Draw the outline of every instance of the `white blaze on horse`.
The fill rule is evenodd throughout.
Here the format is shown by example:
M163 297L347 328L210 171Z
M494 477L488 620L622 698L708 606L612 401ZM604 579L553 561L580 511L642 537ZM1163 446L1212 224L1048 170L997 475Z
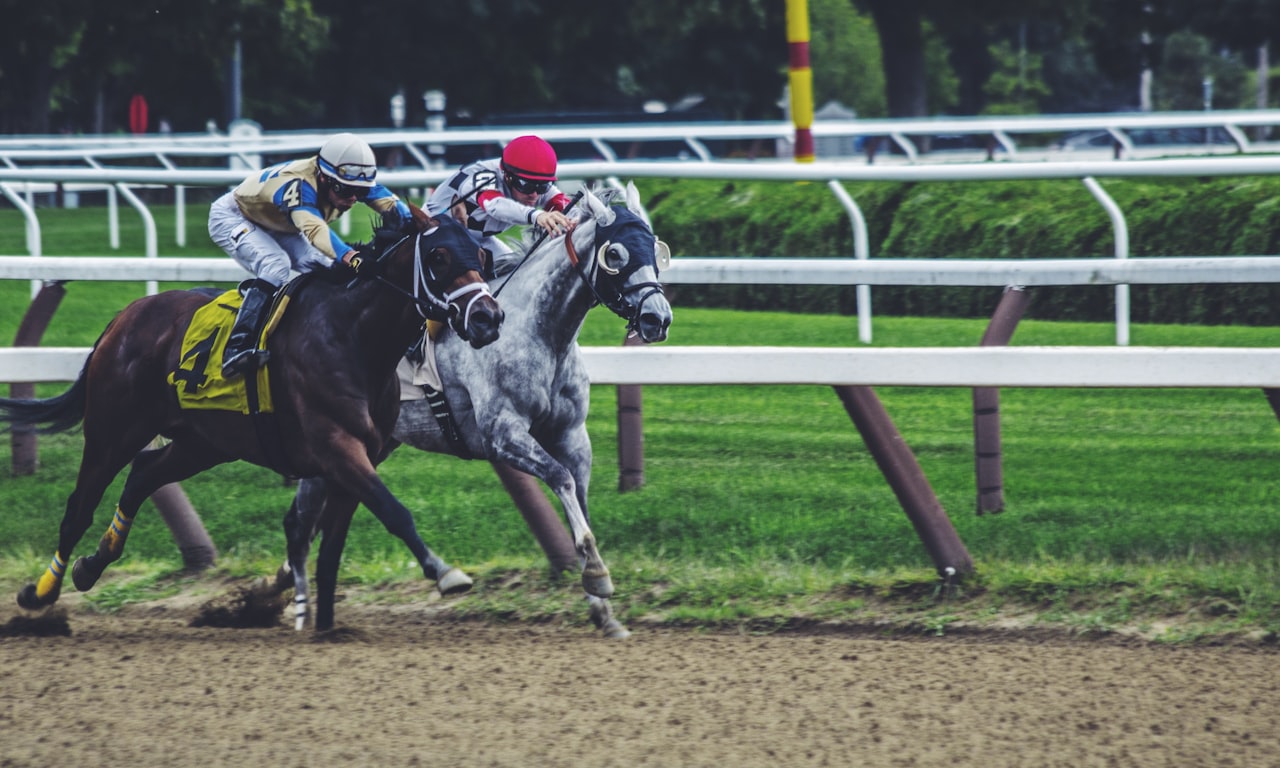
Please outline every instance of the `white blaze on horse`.
M659 281L659 269L669 264L670 249L655 237L634 185L628 184L622 205L612 204L619 193L611 188L597 195L587 190L568 212L575 225L569 234L539 241L533 232L526 233L526 256L512 272L492 282L506 312L501 338L477 351L455 334L445 334L435 346L436 360L459 441L453 441L424 399L403 402L393 438L421 450L504 463L542 480L559 499L575 545L593 622L608 637L626 637L629 633L613 615L608 600L615 588L590 526L587 500L593 449L585 426L591 387L576 339L591 308L602 303L627 322L628 328L646 342L665 341L673 313ZM331 507L320 517L320 504L326 496L322 481L304 480L285 524L289 535L289 563L299 595L298 628L306 623L305 566L312 530L345 532L345 525L330 521ZM332 595L319 585L333 583L318 572L317 627L331 612Z

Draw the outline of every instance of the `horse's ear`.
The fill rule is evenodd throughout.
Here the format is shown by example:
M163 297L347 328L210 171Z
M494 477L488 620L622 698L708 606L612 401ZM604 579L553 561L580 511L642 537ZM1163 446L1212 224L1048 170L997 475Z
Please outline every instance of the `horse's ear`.
M583 201L591 212L593 218L597 221L598 225L607 227L613 224L616 214L609 205L604 203L589 190L583 190Z
M429 215L417 205L410 201L405 201L411 213L411 217L415 224L418 231L422 232L431 227L436 225Z
M628 181L625 190L625 198L628 209L638 214L643 210L640 198L639 192L633 181Z
M628 181L625 192L626 202L628 209L640 217L643 222L652 230L652 224L648 213L641 201L639 192L633 181Z

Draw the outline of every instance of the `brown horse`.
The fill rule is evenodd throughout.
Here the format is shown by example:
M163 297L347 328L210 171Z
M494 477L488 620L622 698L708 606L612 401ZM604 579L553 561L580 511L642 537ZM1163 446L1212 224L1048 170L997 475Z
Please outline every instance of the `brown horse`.
M168 378L179 366L184 333L197 309L209 303L208 293L173 290L133 301L108 326L94 346L76 382L62 395L42 400L0 399L0 421L56 433L83 421L84 449L76 485L67 502L56 552L45 574L19 591L18 604L36 610L57 601L69 556L92 522L94 510L114 477L132 461L116 511L94 554L75 561L71 579L80 591L92 588L108 564L120 557L129 528L141 503L159 488L237 458L297 477L318 477L367 506L388 529L407 544L428 579L435 579L443 592L467 590L471 580L434 554L420 538L409 510L388 491L374 468L386 451L399 409L399 392L395 369L406 348L419 337L425 319L445 320L476 349L496 340L504 316L480 274L479 251L462 226L447 216L435 221L415 209L413 233L398 240L376 259L378 240L356 276L307 275L269 337L271 413L252 416L233 411L182 409ZM172 441L157 450L143 450L159 434ZM207 361L197 372L217 369L216 361Z

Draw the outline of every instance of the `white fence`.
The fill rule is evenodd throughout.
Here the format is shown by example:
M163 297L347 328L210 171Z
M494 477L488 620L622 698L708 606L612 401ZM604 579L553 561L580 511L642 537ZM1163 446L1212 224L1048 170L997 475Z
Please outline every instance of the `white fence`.
M997 159L1014 161L1080 157L1137 157L1224 152L1263 153L1280 151L1280 110L1216 110L1212 111L890 119L816 120L811 129L816 140L845 140L847 156L861 158L853 143L856 138L885 137L894 149L880 153L874 162L934 162L955 159L971 160L986 155L986 149L925 151L923 143L940 144L953 137L983 138L998 149ZM663 157L708 161L716 157L719 144L765 143L786 148L794 140L795 126L787 121L727 122L654 122L604 125L455 128L444 130L359 130L374 148L402 148L409 159L426 169L432 167L432 150L448 147L501 145L519 133L532 131L571 151L585 147L609 161L636 153L646 158ZM146 158L172 168L211 158L254 165L253 158L262 154L304 153L316 150L331 132L274 132L261 135L177 134L130 136L38 136L0 137L0 165L15 166L80 160L88 165L116 163L123 159ZM841 141L819 141L826 147Z
M1033 387L1280 387L1280 348L1008 347L882 349L731 347L662 347L584 348L591 382L601 384L776 384ZM947 285L975 286L1143 283L1211 283L1274 282L1280 275L1280 257L1222 257L1218 258L1179 258L1040 260L931 260L677 259L663 277L667 283L801 283ZM225 282L240 280L247 274L230 259L107 257L0 257L0 279ZM0 382L72 381L78 375L88 348L0 348Z
M1033 179L1079 179L1111 218L1114 234L1114 257L1121 260L1129 256L1128 230L1122 211L1099 184L1097 178L1126 177L1183 177L1271 175L1280 173L1280 155L1224 158L1219 157L1112 162L1108 161L871 166L832 162L805 164L785 162L609 162L563 163L560 178L571 180L634 178L688 178L826 182L846 210L852 223L854 259L870 258L865 217L840 182L847 181L979 181ZM19 183L85 183L105 185L125 196L143 217L148 257L158 256L158 239L154 219L138 198L129 191L129 185L169 185L181 190L186 185L227 186L240 182L244 171L222 170L47 168L0 168L0 190L20 208L26 220L29 250L33 255L42 255L39 224L34 208L22 200L15 185ZM425 187L442 181L447 171L390 171L380 176L388 185L398 188ZM1127 284L1116 284L1116 343L1124 346L1129 342L1129 301ZM871 313L868 283L857 283L858 335L863 344L871 341ZM179 219L179 242L185 238L185 220Z
M1098 183L1098 178L1272 175L1280 172L1280 156L1206 157L1118 162L1110 160L867 165L847 162L718 161L696 148L711 140L790 137L792 126L775 124L613 126L539 131L553 141L589 141L610 161L561 163L561 179L686 178L824 182L848 210L853 228L854 258L806 259L725 259L677 258L663 280L672 283L838 284L858 286L859 340L870 342L870 285L1111 285L1117 292L1117 344L1128 345L1128 283L1280 283L1280 256L1128 259L1128 234L1123 214ZM31 256L0 256L0 279L65 280L118 280L231 282L246 274L228 259L160 258L154 219L129 188L135 185L226 187L242 180L244 170L177 167L176 157L250 157L257 152L312 152L324 136L300 134L231 142L227 137L122 138L119 142L76 140L23 149L0 140L0 191L25 215ZM743 355L741 350L701 350L691 356L665 346L658 350L589 350L591 374L600 383L742 383L771 381L780 369L808 383L997 386L1280 386L1268 350L1230 350L1134 349L1130 358L1110 348L988 350L797 350ZM1082 181L1110 216L1115 234L1114 258L965 260L869 258L865 220L842 181L981 181L1013 179L1074 179ZM148 259L43 257L35 208L27 203L31 184L90 184L120 192L143 216ZM1237 139L1236 152L1258 152L1263 145L1246 140L1243 129L1280 126L1280 111L907 121L905 125L873 121L815 125L816 135L984 133L1003 135L1098 128L1117 132L1174 127L1220 127ZM0 381L41 381L74 379L85 350L0 350ZM370 137L377 145L502 142L512 135L510 128L436 132L381 132ZM618 162L609 142L687 140L699 162ZM379 178L394 188L424 188L440 182L450 171L422 168L387 170ZM152 154L167 168L103 167L110 158L126 159ZM58 155L87 155L86 167L22 167L19 162L49 162ZM1024 366L1044 373L1028 380ZM642 372L627 360L649 361ZM718 372L726 381L703 381ZM1018 154L1009 143L1007 157Z
M786 385L984 387L1161 388L1280 388L1280 348L1137 347L1066 347L1058 346L943 348L665 347L586 347L582 350L592 384L609 385ZM78 376L89 348L42 347L0 349L0 383L71 381Z

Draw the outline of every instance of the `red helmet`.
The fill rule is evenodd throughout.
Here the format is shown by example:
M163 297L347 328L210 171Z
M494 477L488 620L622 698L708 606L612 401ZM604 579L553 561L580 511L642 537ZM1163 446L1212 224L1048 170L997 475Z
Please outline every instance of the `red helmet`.
M556 181L557 157L551 145L537 136L528 135L515 138L504 148L500 165L504 171L520 178L541 181Z

